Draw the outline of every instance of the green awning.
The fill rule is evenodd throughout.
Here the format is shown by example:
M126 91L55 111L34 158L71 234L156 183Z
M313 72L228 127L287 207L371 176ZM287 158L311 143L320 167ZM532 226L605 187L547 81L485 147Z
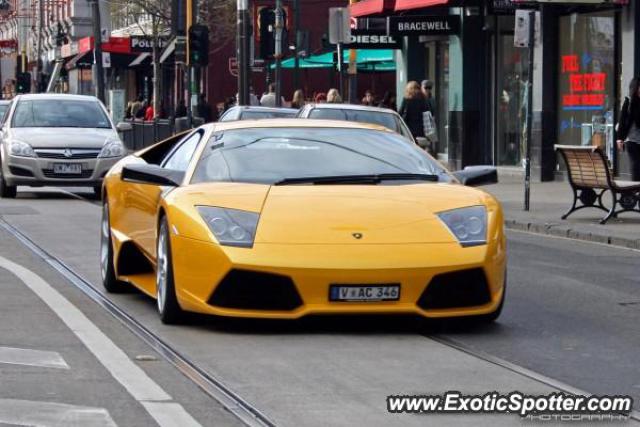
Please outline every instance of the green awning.
M395 64L394 51L389 49L385 50L369 49L357 49L357 61L358 69L362 71L395 71ZM315 55L305 58L299 59L299 68L332 68L334 64L333 60L334 56L334 52L326 52L326 53ZM294 58L290 58L281 62L281 68L290 69L295 67L295 62ZM349 51L348 49L343 52L343 60L346 64L349 59ZM275 64L271 64L271 69L275 68Z

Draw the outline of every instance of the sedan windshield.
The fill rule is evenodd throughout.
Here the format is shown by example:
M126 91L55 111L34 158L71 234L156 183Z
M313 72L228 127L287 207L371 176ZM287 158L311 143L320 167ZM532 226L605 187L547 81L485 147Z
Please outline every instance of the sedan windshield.
M309 118L318 119L324 119L346 121L356 122L380 125L396 132L403 133L402 127L397 117L393 114L380 111L373 111L335 108L315 108L310 111Z
M440 165L418 148L409 144L402 136L390 132L367 129L290 127L286 128L256 128L238 129L216 132L209 140L197 165L192 179L192 183L205 182L248 182L272 184L295 183L379 183L383 181L422 182L431 180L449 182L451 178Z
M54 99L49 99L45 100L28 100L20 101L16 107L13 117L12 127L18 128L23 127L66 127L89 128L110 128L111 126L107 116L97 102L89 101Z
M256 111L246 110L241 113L241 120L251 120L273 118L292 118L297 114L297 110L287 111Z

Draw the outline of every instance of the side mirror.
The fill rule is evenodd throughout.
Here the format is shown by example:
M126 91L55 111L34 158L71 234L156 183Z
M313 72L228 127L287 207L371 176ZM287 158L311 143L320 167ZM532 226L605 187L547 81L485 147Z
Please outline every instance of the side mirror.
M467 166L462 170L453 172L453 174L463 185L472 186L477 186L498 183L498 178L497 169L492 166Z
M119 122L116 126L116 130L119 132L127 132L132 130L133 128L131 124L126 122Z
M165 186L171 186L175 187L180 186L184 178L185 172L176 170L163 168L157 165L149 164L131 164L123 167L121 174L121 180L129 182Z

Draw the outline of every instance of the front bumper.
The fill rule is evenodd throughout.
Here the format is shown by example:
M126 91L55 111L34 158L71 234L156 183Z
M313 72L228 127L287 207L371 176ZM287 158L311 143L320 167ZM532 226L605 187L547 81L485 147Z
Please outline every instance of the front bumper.
M33 157L26 157L8 156L6 154L2 162L2 170L3 176L8 185L41 186L45 185L66 186L91 186L100 184L108 171L120 158L61 159L53 159ZM53 171L55 163L74 164L79 164L82 172L78 174L58 174Z
M184 310L225 316L293 319L312 314L414 314L426 317L450 317L486 314L495 311L500 303L504 289L506 258L503 238L483 246L463 248L456 244L368 245L295 245L257 244L251 249L231 248L171 235L177 296ZM291 279L302 303L289 310L221 307L214 305L213 293L230 272L245 271L275 275ZM426 309L421 307L421 297L430 284L437 282L434 278L443 274L470 270L481 271L486 279L487 299L480 305ZM349 285L401 284L399 301L361 302L329 302L329 289L332 284Z

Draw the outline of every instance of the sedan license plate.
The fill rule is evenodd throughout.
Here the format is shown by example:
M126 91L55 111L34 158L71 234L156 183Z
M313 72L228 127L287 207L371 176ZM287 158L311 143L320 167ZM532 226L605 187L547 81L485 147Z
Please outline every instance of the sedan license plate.
M334 301L357 302L398 301L400 297L400 284L391 284L387 285L330 285L329 300Z
M82 172L81 164L65 163L54 163L53 166L53 170L55 174L81 174Z

